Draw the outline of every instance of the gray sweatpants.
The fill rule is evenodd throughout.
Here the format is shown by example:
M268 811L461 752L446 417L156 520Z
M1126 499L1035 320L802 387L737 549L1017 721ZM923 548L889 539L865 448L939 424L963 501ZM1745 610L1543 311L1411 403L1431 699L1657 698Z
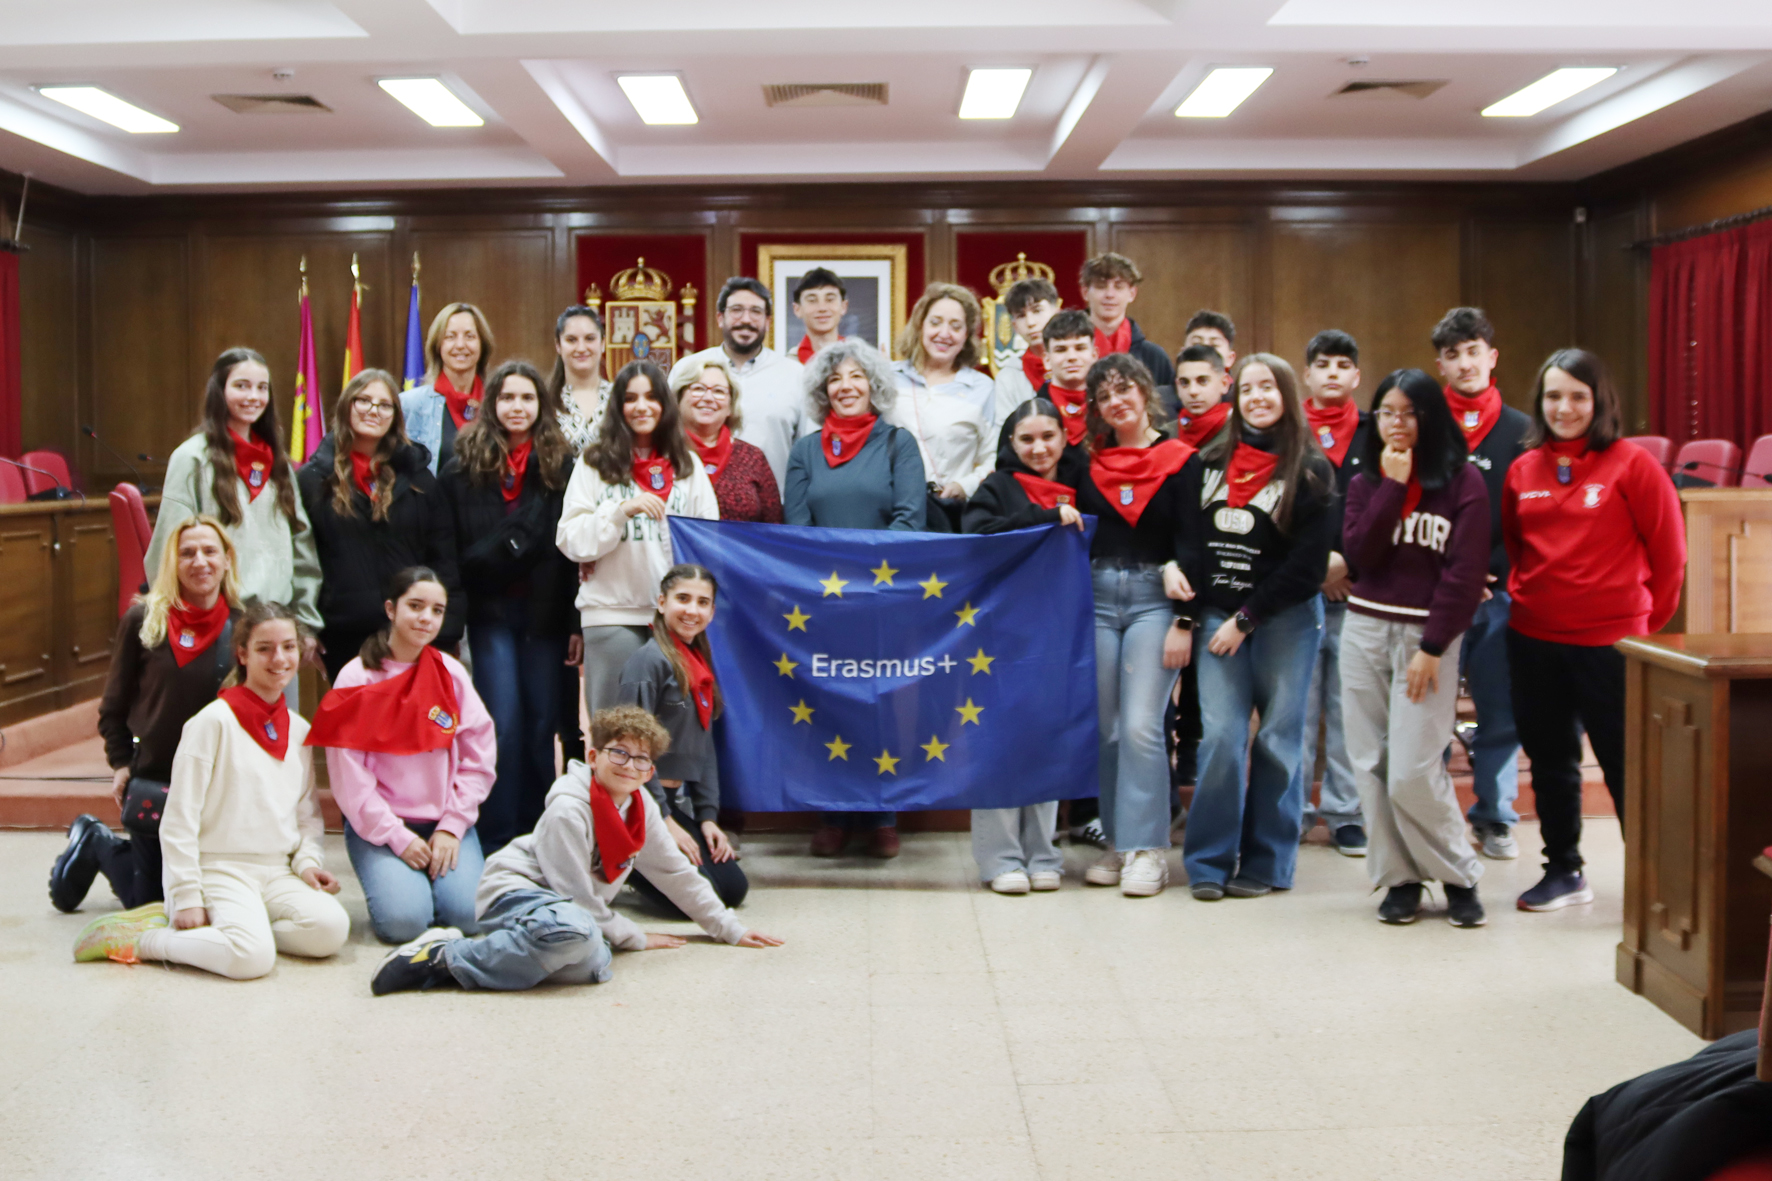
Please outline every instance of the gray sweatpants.
M1437 689L1415 704L1407 696L1407 666L1419 648L1423 626L1390 622L1350 611L1343 626L1340 659L1343 722L1347 751L1361 799L1369 837L1368 868L1373 884L1379 888L1431 880L1463 887L1475 886L1483 870L1465 834L1465 824L1443 756L1451 737L1457 702L1459 638L1450 643L1441 660Z
M623 670L628 659L644 645L651 634L649 628L633 626L609 625L583 628L583 658L584 692L588 716L620 704L620 687Z
M982 881L987 882L1016 868L1028 872L1062 872L1064 858L1053 842L1057 813L1057 801L1016 808L974 809L971 814L971 843Z

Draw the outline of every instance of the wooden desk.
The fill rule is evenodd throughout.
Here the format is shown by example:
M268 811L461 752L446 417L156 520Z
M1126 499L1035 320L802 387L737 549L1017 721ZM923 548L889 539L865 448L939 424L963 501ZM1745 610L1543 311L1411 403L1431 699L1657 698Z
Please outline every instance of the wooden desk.
M1772 488L1687 488L1680 491L1688 545L1688 558L1680 608L1663 633L1707 634L1753 632L1772 633L1772 596L1764 592L1772 583Z
M0 726L9 725L101 695L117 623L117 564L110 512L105 496L88 496L87 500L33 502L0 506Z
M1767 914L1772 908L1772 882L1754 870L1755 859L1772 838L1772 634L1664 635L1623 640L1617 646L1627 658L1626 856L1623 937L1617 953L1618 982L1647 997L1700 1037L1713 1038L1757 1025L1767 959Z

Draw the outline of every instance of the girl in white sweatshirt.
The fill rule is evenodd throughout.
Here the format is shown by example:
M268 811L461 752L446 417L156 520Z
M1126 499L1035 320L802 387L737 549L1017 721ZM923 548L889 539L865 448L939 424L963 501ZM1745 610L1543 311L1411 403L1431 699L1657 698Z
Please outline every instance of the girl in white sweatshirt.
M678 405L660 368L651 362L635 361L618 372L595 441L573 467L556 533L557 547L582 570L576 602L581 616L585 699L590 715L620 703L620 680L627 660L648 641L660 580L674 563L667 518L672 515L717 520L720 514L713 485L683 432Z
M235 668L219 698L187 722L175 756L161 831L165 901L97 919L83 931L74 949L77 962L109 959L128 963L156 960L188 964L233 979L253 979L270 973L279 951L318 959L336 953L349 935L349 918L335 897L340 883L323 868L323 827L312 780L306 721L288 710L283 693L299 667L304 636L292 610L278 603L254 602L235 631Z

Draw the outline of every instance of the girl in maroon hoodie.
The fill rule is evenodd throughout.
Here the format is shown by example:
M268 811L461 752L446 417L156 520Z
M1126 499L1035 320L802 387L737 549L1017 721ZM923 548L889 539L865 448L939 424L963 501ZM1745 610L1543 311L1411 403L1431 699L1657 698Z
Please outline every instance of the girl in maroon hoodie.
M1467 446L1437 382L1419 369L1392 372L1379 386L1373 404L1376 430L1366 433L1360 473L1348 485L1343 531L1344 553L1353 575L1339 649L1344 736L1369 833L1368 867L1374 886L1388 888L1377 914L1384 923L1410 924L1420 913L1424 881L1441 881L1447 894L1447 919L1456 927L1477 927L1487 921L1475 888L1483 870L1467 839L1461 810L1442 758L1455 718L1460 640L1483 597L1490 549L1488 497L1481 473L1467 462Z
M1621 440L1618 397L1600 358L1582 349L1566 349L1553 354L1540 370L1533 403L1534 426L1525 451L1508 470L1500 509L1513 606L1507 637L1513 700L1521 743L1530 761L1547 862L1545 877L1517 900L1522 910L1542 911L1592 901L1593 893L1581 871L1581 729L1585 729L1620 818L1623 814L1625 723L1624 657L1612 645L1626 636L1651 634L1666 625L1678 603L1687 551L1678 492L1648 452Z

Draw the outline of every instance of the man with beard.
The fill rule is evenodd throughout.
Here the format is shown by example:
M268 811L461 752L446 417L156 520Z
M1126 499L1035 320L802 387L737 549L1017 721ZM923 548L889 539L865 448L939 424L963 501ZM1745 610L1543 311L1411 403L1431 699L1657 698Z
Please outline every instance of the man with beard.
M735 410L742 406L742 425L736 437L762 450L780 490L784 484L790 449L795 440L813 428L806 416L801 363L766 346L773 311L769 290L757 279L741 276L728 279L716 301L716 321L724 343L696 355L706 357L723 352L740 383L734 397Z

